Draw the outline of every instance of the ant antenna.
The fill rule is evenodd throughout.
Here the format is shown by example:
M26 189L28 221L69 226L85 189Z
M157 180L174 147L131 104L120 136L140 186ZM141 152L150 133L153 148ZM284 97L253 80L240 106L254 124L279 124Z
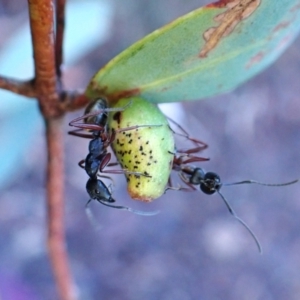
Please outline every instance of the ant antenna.
M88 207L87 203L85 207L86 214L91 224L97 232L98 231L100 231L98 230L102 229L102 227L95 217L93 213L90 208L91 207Z
M247 230L250 233L254 240L257 246L260 253L262 254L262 248L258 239L254 233L246 223L236 215L235 211L232 209L229 203L223 195L219 190L221 186L229 186L243 184L256 184L264 186L271 186L275 187L284 186L290 185L298 182L300 180L298 179L292 181L284 183L275 184L263 183L253 180L246 180L232 183L228 183L222 184L216 190L223 200L229 211L231 215L241 223Z
M124 210L128 211L137 215L148 216L152 216L156 215L160 213L160 211L148 211L150 212L136 210L125 206L121 206L113 205L108 204L101 200L97 199L97 201L106 206L117 209ZM94 199L89 199L89 200L86 204L86 209L88 208L88 204Z
M220 195L227 207L231 215L235 218L246 228L253 238L257 246L260 253L261 255L262 253L262 248L259 241L258 240L254 233L244 221L238 217L234 211L231 207L229 203L223 195L218 189L217 191L219 195ZM263 183L253 180L247 180L231 183L226 183L221 185L225 186L229 186L243 184L256 184L264 186L271 186L275 187L284 186L290 185L298 182L300 180L298 179L292 181L284 183L275 184Z
M298 182L300 180L298 179L294 180L289 182L276 184L263 183L253 180L246 180L238 182L230 183L226 183L221 185L228 186L232 185L247 184L256 184L264 186L271 186L275 187L284 186L290 185Z
M229 203L223 195L218 189L217 192L223 200L230 214L238 221L243 225L253 238L257 246L259 253L262 254L262 248L260 243L258 239L254 233L246 223L236 215L235 211L232 208Z

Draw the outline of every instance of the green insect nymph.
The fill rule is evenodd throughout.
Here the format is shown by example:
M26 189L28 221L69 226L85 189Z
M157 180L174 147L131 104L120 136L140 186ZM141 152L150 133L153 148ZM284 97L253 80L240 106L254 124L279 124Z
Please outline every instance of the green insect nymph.
M158 108L141 97L121 98L113 107L124 107L123 111L114 112L109 114L108 127L110 135L114 129L116 135L112 143L112 147L119 162L123 169L133 172L137 172L146 175L125 174L128 184L128 192L133 199L149 202L161 196L164 192L166 188L172 167L175 146L173 134L169 127L168 121ZM120 132L118 132L118 129L126 128L137 125L149 125L149 127L141 127Z

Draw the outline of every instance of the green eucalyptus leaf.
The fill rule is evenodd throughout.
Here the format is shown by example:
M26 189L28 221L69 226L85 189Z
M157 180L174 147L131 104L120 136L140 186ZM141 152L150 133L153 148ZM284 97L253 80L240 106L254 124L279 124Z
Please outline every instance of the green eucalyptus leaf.
M226 92L233 89L271 64L286 48L295 38L300 28L300 0L222 0L196 10L175 20L162 28L155 31L134 44L114 58L93 77L86 91L87 96L92 98L105 95L112 103L122 97L137 95L141 96L152 102L158 103L190 100L194 100Z

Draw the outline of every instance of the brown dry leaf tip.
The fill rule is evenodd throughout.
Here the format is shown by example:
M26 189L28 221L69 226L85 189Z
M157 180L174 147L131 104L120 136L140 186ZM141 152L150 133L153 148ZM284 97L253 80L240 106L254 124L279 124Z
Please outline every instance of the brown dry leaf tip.
M259 6L262 0L234 0L226 3L227 10L220 14L215 17L215 21L220 24L216 27L209 28L204 32L203 37L206 42L199 54L200 58L206 57L208 53L214 49L217 45L221 39L231 34L235 27L243 20L247 18L254 13Z

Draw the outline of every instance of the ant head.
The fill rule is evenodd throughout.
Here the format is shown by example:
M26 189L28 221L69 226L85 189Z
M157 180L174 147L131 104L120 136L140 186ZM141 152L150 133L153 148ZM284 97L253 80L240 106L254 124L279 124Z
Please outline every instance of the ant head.
M91 199L98 200L96 201L103 202L101 201L106 202L112 203L116 201L111 197L111 194L109 190L105 184L100 180L95 178L91 178L87 181L86 188L86 189Z
M190 183L194 185L200 185L200 188L203 193L210 195L220 190L222 183L219 175L213 172L208 172L206 173L204 169L200 168L186 168L185 172L190 172L190 174L189 183Z
M218 191L219 191L222 185L221 180L219 175L213 172L206 172L204 176L200 183L200 188L202 192L209 195L213 194Z
M106 126L108 116L106 111L104 110L107 109L107 102L105 99L101 98L91 101L89 104L86 108L84 114L90 114L95 112L100 111L100 113L93 116L91 116L84 119L85 123L89 124L93 124L98 125L104 127Z
M91 178L87 181L86 188L88 193L90 197L90 199L86 204L86 208L87 210L89 204L93 199L106 206L117 209L124 210L131 212L138 215L148 216L152 216L157 214L160 212L158 211L151 211L147 212L135 210L129 207L112 205L109 203L112 203L116 201L111 197L111 193L104 183L100 180L95 178ZM93 219L92 222L94 222Z

